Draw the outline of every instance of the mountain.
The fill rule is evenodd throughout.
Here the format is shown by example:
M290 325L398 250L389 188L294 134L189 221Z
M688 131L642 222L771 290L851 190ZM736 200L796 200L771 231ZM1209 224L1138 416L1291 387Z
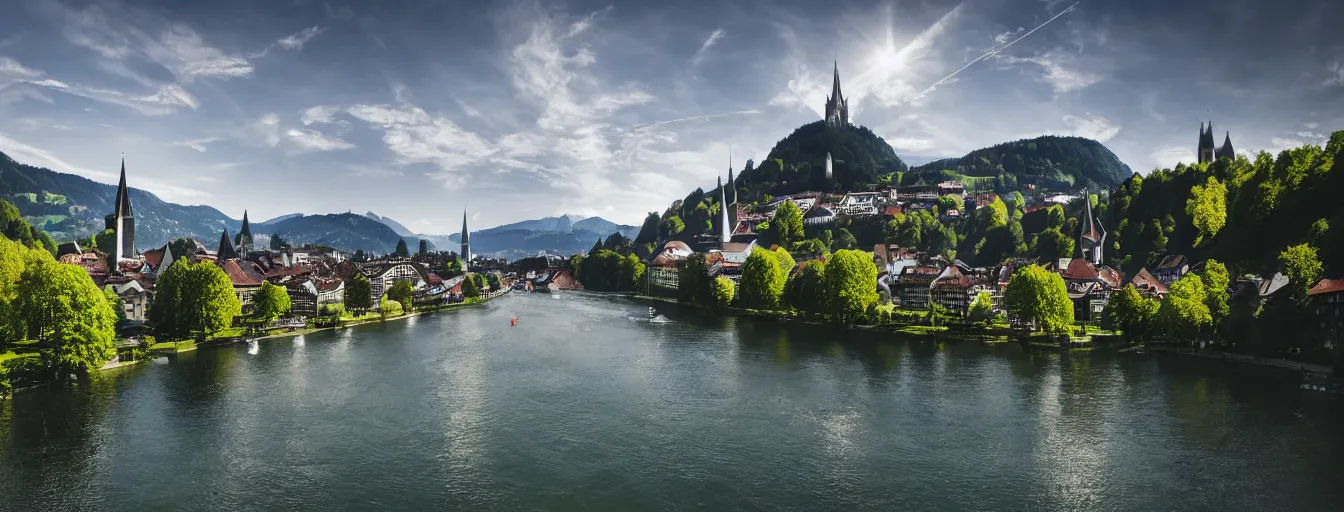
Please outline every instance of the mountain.
M252 225L253 233L264 235L280 235L282 239L296 245L308 243L329 245L336 248L352 251L358 249L370 250L382 253L391 253L403 237L387 225L366 216L352 213L306 215L286 218L273 224L267 223ZM404 237L411 252L418 249L418 239L414 237Z
M776 144L764 160L758 163L748 162L747 167L736 178L738 190L746 189L746 196L741 199L755 200L767 195L776 196L812 190L834 191L859 189L868 184L876 184L884 177L906 170L908 167L885 140L865 127L828 128L823 121L817 121L800 127ZM826 176L827 154L831 155L833 172L831 177Z
M382 217L371 211L370 211L365 214L366 217L382 223L393 229L397 233L405 237L415 237L419 236L407 228L403 225L388 217Z
M104 229L104 216L112 212L117 186L95 182L86 178L18 163L0 152L0 195L16 205L26 220L51 234L57 241L86 240L91 235ZM149 192L132 187L129 192L136 219L136 246L141 250L158 247L177 237L188 236L204 241L217 240L222 229L227 226L235 232L240 222L209 206L186 206L166 202ZM129 170L128 181L135 183L134 168Z
M286 219L298 217L304 215L300 213L293 213L274 217L276 218L268 219L260 224L274 224Z
M943 156L929 156L907 155L902 155L900 158L909 166L915 167L936 161L949 159L955 157Z
M1076 137L1043 136L1005 143L973 151L962 157L939 160L910 169L902 179L902 183L910 182L912 178L923 176L928 181L950 177L993 178L1003 175L1014 177L1018 185L1030 183L1053 189L1073 189L1086 188L1090 190L1113 189L1133 174L1132 170L1102 144L1094 140Z
M566 255L587 252L596 240L603 239L618 231L627 237L635 237L639 227L617 224L598 217L592 217L575 220L573 216L562 215L555 217L527 220L471 232L471 249L473 254L510 258L530 256L543 251ZM428 239L442 246L456 248L460 243L460 233L444 236L433 236Z

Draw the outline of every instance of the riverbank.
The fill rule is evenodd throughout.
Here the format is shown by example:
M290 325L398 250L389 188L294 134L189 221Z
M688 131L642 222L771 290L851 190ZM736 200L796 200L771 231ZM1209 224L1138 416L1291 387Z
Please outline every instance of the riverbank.
M1200 351L1184 348L1157 345L1144 347L1148 350L1157 353L1183 356L1245 364L1274 367L1300 371L1304 373L1330 376L1334 375L1333 367L1325 365L1254 356L1250 355L1208 350Z
M512 289L505 287L499 291L488 294L476 302L452 304L428 309L421 309L391 317L385 317L375 314L364 315L351 321L332 326L297 329L263 335L251 338L257 342L295 337L322 331L344 329L368 324L402 320L417 316L458 310L485 304L489 301L509 293ZM179 342L182 346L175 344L171 347L157 350L151 349L149 358L132 361L110 361L98 370L108 370L130 366L162 356L179 354L205 348L211 348L232 345L238 343L238 338L231 337L224 339L211 340L201 344L188 341ZM166 345L172 342L163 342L155 345Z

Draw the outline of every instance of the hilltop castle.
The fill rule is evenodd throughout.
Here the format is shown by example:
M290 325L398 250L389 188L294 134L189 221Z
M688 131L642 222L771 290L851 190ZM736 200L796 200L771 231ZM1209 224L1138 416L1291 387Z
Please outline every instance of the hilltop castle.
M1212 128L1212 123L1210 120L1206 128L1202 122L1197 153L1198 157L1198 163L1211 163L1218 159L1224 158L1235 159L1236 157L1230 138L1230 132L1226 132L1225 139L1222 147L1215 148L1214 136Z
M850 126L848 114L847 100L842 96L840 81L838 73L838 62L835 62L832 93L828 95L825 107L825 120L828 127L846 127Z

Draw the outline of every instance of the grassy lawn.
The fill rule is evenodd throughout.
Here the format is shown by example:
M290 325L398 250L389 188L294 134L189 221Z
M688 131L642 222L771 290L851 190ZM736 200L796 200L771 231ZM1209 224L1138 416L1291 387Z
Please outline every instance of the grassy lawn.
M36 357L39 355L35 352L17 353L11 350L12 351L8 351L0 353L0 364L12 359L27 357Z
M183 340L176 343L169 341L165 341L157 342L149 347L150 352L161 351L174 351L181 352L193 350L196 348L196 343L192 340Z

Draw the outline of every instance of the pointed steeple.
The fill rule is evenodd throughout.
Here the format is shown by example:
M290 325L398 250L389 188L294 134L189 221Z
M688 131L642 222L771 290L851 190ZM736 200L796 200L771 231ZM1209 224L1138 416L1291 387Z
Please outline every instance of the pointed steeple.
M832 98L838 100L842 98L840 79L838 73L838 60L832 62L834 65L833 70L833 87L831 95Z
M721 195L720 204L721 215L720 216L720 233L721 243L728 243L731 239L733 228L730 224L729 210L730 205L727 201L726 191L720 186Z
M1236 154L1230 139L1230 131L1225 133L1225 140L1221 147L1217 151L1217 158L1222 159L1220 158L1236 159Z
M825 121L828 127L845 127L849 126L847 107L847 103L842 94L838 72L838 61L836 61L834 69L832 93L827 97L825 112Z
M158 267L154 271L156 275L160 275L169 268L170 268L174 261L174 258L171 252L171 243L164 245L163 254Z
M236 249L242 256L246 256L253 248L253 238L250 227L250 224L247 211L245 210L244 215L239 233L236 235L235 240Z
M728 204L737 204L737 188L735 183L734 172L732 164L732 160L731 145L729 149L728 174L728 179L727 183L729 192L727 196L730 202Z
M461 250L458 256L461 260L463 272L466 272L468 263L471 259L469 240L469 232L467 222L467 211L464 209L463 221L460 238L461 244Z
M228 234L227 228L225 228L222 233L217 252L217 261L222 262L228 259L233 259L239 257Z
M114 211L116 216L124 218L133 216L133 212L129 195L129 191L126 181L126 174L124 157L121 162L120 177L118 188L115 199Z

